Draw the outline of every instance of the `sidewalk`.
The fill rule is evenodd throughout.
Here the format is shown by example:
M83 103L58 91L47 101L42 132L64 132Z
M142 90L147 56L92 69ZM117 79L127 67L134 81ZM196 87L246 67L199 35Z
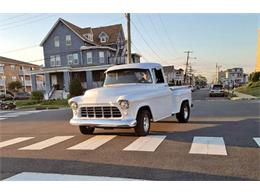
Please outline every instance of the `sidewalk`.
M259 98L254 96L242 93L240 93L236 91L234 91L234 94L238 97L232 97L231 100L248 100L259 99Z

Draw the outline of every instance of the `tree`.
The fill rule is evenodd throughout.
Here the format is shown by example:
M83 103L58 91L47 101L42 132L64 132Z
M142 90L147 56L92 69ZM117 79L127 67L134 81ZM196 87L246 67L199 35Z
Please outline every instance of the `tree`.
M74 97L77 96L82 95L84 91L82 87L81 82L76 78L77 79L73 79L71 82L69 87L70 97Z
M201 75L199 75L195 77L195 85L197 86L201 86L202 87L207 85L207 78Z
M14 82L11 82L8 84L8 88L9 90L14 92L18 92L18 90L22 88L22 83L19 81L12 81Z

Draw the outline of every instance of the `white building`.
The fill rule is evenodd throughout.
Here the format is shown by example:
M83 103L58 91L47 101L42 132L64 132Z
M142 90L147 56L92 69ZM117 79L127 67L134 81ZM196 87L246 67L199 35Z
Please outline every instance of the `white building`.
M174 66L165 66L163 67L166 79L168 83L173 83L175 85L182 85L184 82L184 70L182 69L175 69Z
M222 71L218 72L218 78L219 82L225 85L232 85L236 86L247 83L248 81L248 75L244 73L244 72L243 68L234 68L230 69L225 70L227 71Z

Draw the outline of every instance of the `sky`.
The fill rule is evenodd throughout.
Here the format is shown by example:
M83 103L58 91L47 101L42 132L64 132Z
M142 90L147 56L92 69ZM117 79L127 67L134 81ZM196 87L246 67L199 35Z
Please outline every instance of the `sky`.
M255 70L257 42L257 32L260 26L260 14L172 14L147 13L143 14L131 14L131 20L132 51L142 55L142 61L158 62L164 65L173 65L177 68L183 68L186 61L186 55L184 51L192 51L190 62L195 74L201 74L207 77L209 82L214 79L216 72L216 63L221 66L221 70L234 67L240 67L244 68L245 72L249 73ZM56 13L39 14L35 13L25 14L16 14L0 14L0 56L8 57L28 62L32 62L39 65L43 64L43 51L39 44L51 28L58 18L62 18L81 27L95 27L121 23L123 26L126 35L126 20L123 13L111 14L70 14Z

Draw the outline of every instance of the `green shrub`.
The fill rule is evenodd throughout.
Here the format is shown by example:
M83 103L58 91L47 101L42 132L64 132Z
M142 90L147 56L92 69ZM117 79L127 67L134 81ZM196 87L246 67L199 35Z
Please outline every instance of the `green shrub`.
M12 92L16 92L20 89L22 88L22 83L19 81L13 81L8 84L8 89L12 91Z
M68 103L66 99L61 100L59 99L57 100L45 100L41 102L41 105L56 105L63 106L67 106L68 104Z
M249 75L249 81L252 82L256 82L260 80L260 71L256 72L254 72Z
M39 102L43 100L44 99L44 95L42 91L33 91L32 94L31 99L34 100L38 101Z
M81 85L81 82L77 79L73 79L70 84L69 88L70 96L69 94L70 99L72 97L78 96L83 94L83 89Z

